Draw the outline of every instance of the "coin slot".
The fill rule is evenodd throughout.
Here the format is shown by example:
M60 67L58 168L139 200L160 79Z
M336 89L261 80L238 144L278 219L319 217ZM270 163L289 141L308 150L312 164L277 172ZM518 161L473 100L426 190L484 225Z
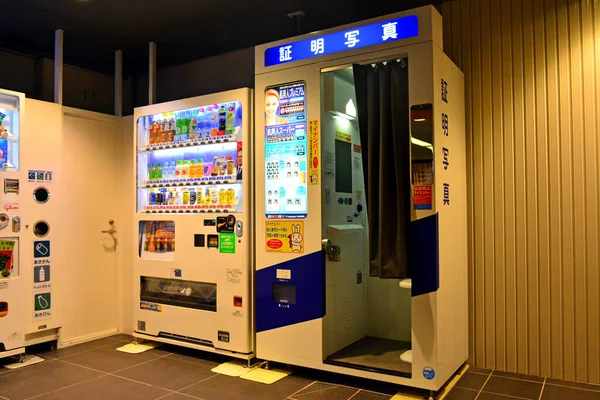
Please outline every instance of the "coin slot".
M49 191L47 188L43 187L39 187L35 189L33 194L34 198L35 201L41 204L47 203L49 199L50 195Z
M49 226L47 222L43 221L39 221L34 224L34 228L33 231L36 236L41 238L46 236L48 234L49 230Z

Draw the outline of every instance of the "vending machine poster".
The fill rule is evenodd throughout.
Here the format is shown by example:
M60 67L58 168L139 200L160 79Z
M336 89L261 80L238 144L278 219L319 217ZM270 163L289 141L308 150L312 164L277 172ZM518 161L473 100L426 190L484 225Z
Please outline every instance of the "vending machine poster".
M306 115L306 105L305 82L297 82L267 87L265 91L265 203L267 219L302 219L307 217L307 175L308 164L307 149L308 145Z
M295 253L304 254L304 225L303 221L266 221L266 252L287 253Z
M13 253L15 246L15 242L10 240L0 240L0 279L5 278L9 278L11 274L13 267L12 265Z
M320 171L319 173L320 163L320 145L319 124L319 120L314 120L309 122L310 152L310 169L309 176L310 186L318 185L319 181Z
M219 247L219 251L220 253L231 254L235 254L236 243L235 234L233 233L221 233L219 236L220 243Z
M413 201L415 210L432 210L432 186L426 185L415 185L413 188Z

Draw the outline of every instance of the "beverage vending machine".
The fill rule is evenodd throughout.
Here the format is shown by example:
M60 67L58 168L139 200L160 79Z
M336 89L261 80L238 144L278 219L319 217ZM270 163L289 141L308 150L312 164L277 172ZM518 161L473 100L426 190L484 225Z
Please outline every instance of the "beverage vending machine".
M26 285L19 260L21 233L19 209L20 192L19 187L19 146L20 130L24 98L22 94L0 90L0 175L2 176L3 190L1 197L2 209L0 209L0 358L23 353L25 344L26 317L25 308L25 297Z
M134 256L134 336L251 360L254 355L252 292L252 276L251 194L249 184L251 165L252 92L249 88L143 107L135 110L135 173L137 208L134 228L137 246Z

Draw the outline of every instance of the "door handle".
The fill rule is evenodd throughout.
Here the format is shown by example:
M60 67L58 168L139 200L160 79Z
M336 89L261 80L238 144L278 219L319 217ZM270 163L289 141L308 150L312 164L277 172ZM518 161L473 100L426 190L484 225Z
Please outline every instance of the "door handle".
M323 239L322 242L322 249L328 256L329 261L340 261L341 249L341 247L337 245L332 245L329 239Z

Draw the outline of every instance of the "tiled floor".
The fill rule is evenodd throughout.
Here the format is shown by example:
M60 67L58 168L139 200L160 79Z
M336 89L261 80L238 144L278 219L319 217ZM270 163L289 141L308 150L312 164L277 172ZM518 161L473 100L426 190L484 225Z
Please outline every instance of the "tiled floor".
M450 393L444 400L517 400L521 399L526 400L600 400L600 386L542 378L538 377L493 371L474 368L470 368L458 382Z
M55 351L41 351L40 355L47 360L42 363L12 371L0 367L0 399L45 399L68 400L81 399L136 400L141 399L189 400L193 399L216 400L252 399L263 400L308 400L312 399L333 400L384 400L392 398L398 388L392 385L303 369L295 369L292 375L272 385L265 385L242 379L212 373L211 369L228 359L220 356L169 346L165 346L136 355L120 353L115 349L130 341L131 337L124 335L116 335L111 337ZM600 400L600 386L581 384L470 368L444 400L509 400L513 399L550 400L567 399Z

